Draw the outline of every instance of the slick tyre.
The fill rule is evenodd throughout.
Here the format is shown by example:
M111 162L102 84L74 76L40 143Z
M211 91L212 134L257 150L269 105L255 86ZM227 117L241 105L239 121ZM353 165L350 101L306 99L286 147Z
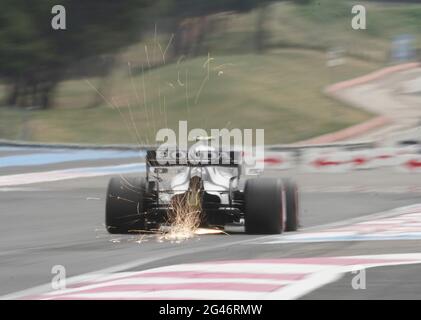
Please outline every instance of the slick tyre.
M280 234L283 228L282 183L281 179L259 178L247 180L244 191L245 211L245 232L251 234Z
M112 234L137 233L145 228L144 209L144 201L146 190L146 182L144 178L132 177L113 177L109 182L106 198L106 209L105 222L107 231Z
M297 231L299 226L299 207L298 188L295 182L289 179L283 179L283 185L285 197L285 202L284 206L286 211L285 231Z

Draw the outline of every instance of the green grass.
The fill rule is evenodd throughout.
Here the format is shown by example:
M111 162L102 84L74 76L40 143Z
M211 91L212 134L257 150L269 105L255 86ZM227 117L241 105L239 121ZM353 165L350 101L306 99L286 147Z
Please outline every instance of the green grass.
M113 97L121 107L121 114L104 103L98 108L86 108L97 96L85 80L66 81L60 84L54 99L54 110L25 112L7 108L0 108L0 138L46 141L109 143L128 143L136 141L135 132L131 123L130 109L142 141L152 141L157 129L168 126L176 129L179 120L189 120L189 128L265 128L266 143L283 143L296 141L343 128L368 119L371 115L360 110L345 106L324 96L321 91L326 85L367 73L389 63L391 40L397 35L405 33L415 34L419 48L421 25L421 5L400 5L359 2L367 7L367 30L352 30L351 25L351 1L339 0L316 0L309 6L297 6L289 2L275 3L268 8L264 25L267 51L260 55L254 54L254 42L257 13L231 14L224 18L219 17L219 23L205 36L205 46L212 55L211 71L196 104L196 95L207 73L202 64L207 60L205 56L172 64L152 70L142 78L140 66L148 64L144 47L148 44L149 62L160 59L159 52L153 45L153 38L132 46L121 53L119 63L110 77L106 86L101 89L109 100ZM332 47L342 47L347 53L346 63L340 67L326 68L326 50ZM160 33L158 39L164 49L170 36ZM127 61L133 66L133 83L128 74ZM144 79L147 106L145 111L142 79ZM100 79L88 79L96 86L101 86ZM222 68L223 74L218 75L218 65L226 65ZM186 70L188 74L188 88L186 92ZM4 94L4 90L0 90L0 96Z
M70 81L62 83L57 93L56 103L61 107L46 111L31 111L24 122L23 113L7 109L0 109L1 114L0 121L1 127L12 127L16 129L1 132L2 137L14 139L19 136L19 127L26 123L25 127L32 140L41 141L87 142L102 143L126 143L135 142L135 132L131 123L130 110L142 141L152 140L157 129L165 127L177 128L179 120L188 120L189 130L198 127L207 129L228 127L233 128L265 128L265 143L281 143L304 139L320 134L333 131L368 119L370 115L359 110L344 106L324 96L321 91L327 84L346 79L371 71L378 66L353 59L348 59L345 65L332 69L325 68L325 55L315 51L297 50L282 50L263 55L251 54L213 57L210 67L209 79L205 83L199 96L199 90L207 74L207 69L202 66L208 57L202 57L162 67L142 75L138 74L131 79L126 73L120 72L113 77L110 91L105 94L108 100L114 99L120 107L123 118L118 111L104 104L100 107L91 109L75 107L81 100L87 103L96 95L85 81ZM146 91L147 113L143 103L144 93ZM98 81L91 79L92 84L97 85ZM188 75L187 82L185 78L186 70ZM143 79L146 84L143 91Z

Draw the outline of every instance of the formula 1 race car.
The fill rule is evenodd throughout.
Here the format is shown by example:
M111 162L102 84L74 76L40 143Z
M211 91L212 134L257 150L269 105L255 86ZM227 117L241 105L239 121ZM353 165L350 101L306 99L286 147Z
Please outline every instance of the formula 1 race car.
M165 161L160 161L160 150L148 150L146 154L146 177L115 177L110 180L107 192L106 205L106 227L109 233L115 234L146 231L159 229L168 222L168 214L172 209L175 200L182 201L190 201L193 194L202 213L200 227L223 229L227 232L241 230L251 234L278 234L284 231L296 231L299 224L298 195L296 183L288 179L259 177L243 179L242 170L242 160L239 152L218 150L203 148L192 153L197 157L192 157L190 152L185 152L178 149L171 151L166 151Z

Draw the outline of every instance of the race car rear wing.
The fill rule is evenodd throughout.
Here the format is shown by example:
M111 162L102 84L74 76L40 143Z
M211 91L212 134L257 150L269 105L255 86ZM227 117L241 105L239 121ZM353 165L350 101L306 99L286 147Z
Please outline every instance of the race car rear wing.
M213 151L205 150L206 151L200 150L183 150L176 148L178 149L167 149L147 150L146 159L146 165L153 167L182 166L221 166L236 167L241 164L241 152L237 151L211 150Z

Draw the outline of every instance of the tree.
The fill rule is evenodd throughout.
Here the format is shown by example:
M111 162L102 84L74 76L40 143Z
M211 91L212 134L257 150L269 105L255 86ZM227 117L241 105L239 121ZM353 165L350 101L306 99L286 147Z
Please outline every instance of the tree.
M267 10L268 5L274 2L284 0L182 0L158 0L158 6L162 12L173 20L173 29L175 33L173 50L175 56L204 53L200 51L205 34L211 31L208 17L211 15L224 12L235 12L237 13L246 12L257 9L256 30L254 39L255 47L257 52L262 52L264 45L264 22L266 18ZM308 4L313 0L293 0L298 4Z
M208 17L211 15L223 12L246 12L255 8L259 0L171 0L160 0L157 5L161 10L160 15L172 20L173 29L175 34L173 44L174 56L187 55L197 55L200 51L203 39L205 34L210 31L210 25Z
M144 13L146 8L151 5L152 0L105 1L97 0L64 0L59 2L66 8L67 30L54 30L51 26L52 13L51 8L58 2L54 0L39 0L30 2L25 0L2 0L2 9L0 13L0 77L10 84L10 90L7 104L18 106L37 106L41 108L48 108L51 104L51 96L60 81L66 77L66 73L69 67L85 59L91 58L106 53L113 53L134 41L140 37L144 19Z

